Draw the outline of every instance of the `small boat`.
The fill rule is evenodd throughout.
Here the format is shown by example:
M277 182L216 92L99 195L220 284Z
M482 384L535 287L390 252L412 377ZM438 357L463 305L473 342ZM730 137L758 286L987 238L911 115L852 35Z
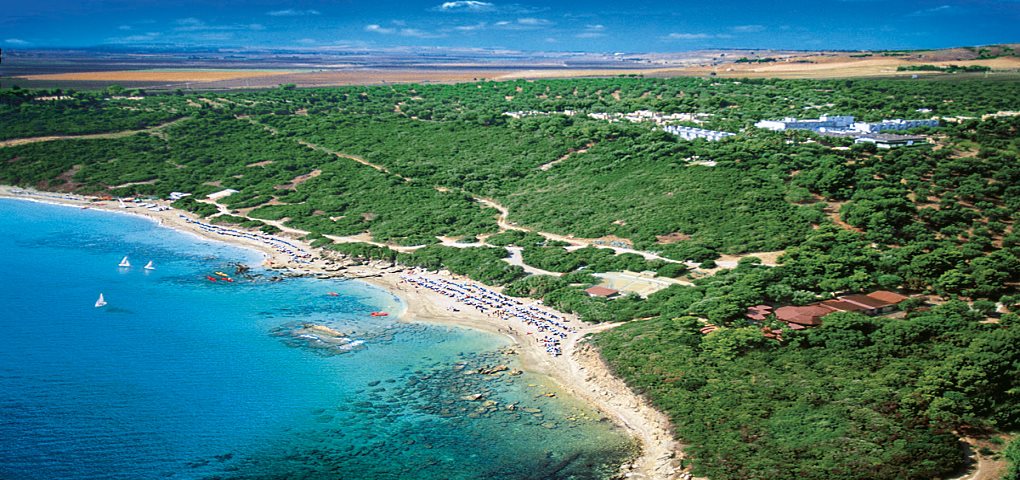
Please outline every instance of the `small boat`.
M149 270L155 270L155 268L153 264L153 261L150 260L144 267L144 269Z
M336 297L340 295L336 292L328 292L327 295L332 297Z
M127 256L125 256L121 261L118 266L121 267L130 267L131 265L129 261Z
M384 317L390 315L386 312L378 311L376 312L371 312L370 315L374 317Z
M215 275L222 277L229 277L229 275L223 272L219 271L215 272L214 271Z
M216 282L218 279L216 277L210 276L206 276L207 279L211 282Z
M107 305L107 302L106 302L102 293L101 292L98 298L98 299L95 303L95 307L98 308Z
M227 282L233 283L235 281L231 278L229 277L225 277L227 278L222 279Z

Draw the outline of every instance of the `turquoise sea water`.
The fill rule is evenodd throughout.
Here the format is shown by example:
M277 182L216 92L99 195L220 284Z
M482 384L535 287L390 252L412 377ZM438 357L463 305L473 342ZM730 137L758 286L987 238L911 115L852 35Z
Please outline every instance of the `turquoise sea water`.
M216 271L233 272L233 261L256 266L262 259L253 252L175 232L134 216L0 199L0 427L0 479L295 478L604 478L633 453L633 442L598 414L560 392L554 399L542 395L555 390L544 377L470 374L479 367L515 363L503 337L466 329L396 322L393 317L373 318L366 314L376 310L399 311L399 299L365 283L302 279L268 282L273 273L256 269L252 278L213 283L204 278ZM327 325L365 343L345 353L316 347L291 333L303 323ZM135 266L124 270L116 265L127 254ZM109 304L101 309L92 306L101 291ZM140 266L152 259L158 269L147 273Z

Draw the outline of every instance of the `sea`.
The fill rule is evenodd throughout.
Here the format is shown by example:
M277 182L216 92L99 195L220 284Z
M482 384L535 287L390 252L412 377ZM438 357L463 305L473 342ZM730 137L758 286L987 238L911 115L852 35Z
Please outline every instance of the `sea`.
M593 479L611 477L636 451L636 443L604 416L560 389L548 378L533 373L511 374L519 367L508 338L470 329L370 316L373 311L399 312L404 306L390 292L358 281L287 278L259 266L262 254L166 228L139 216L0 198L0 474L1 479ZM312 325L330 327L338 335L324 336ZM94 307L101 292L108 304ZM125 255L132 267L117 267ZM502 364L508 371L484 373ZM151 259L156 270L141 268ZM238 274L238 265L252 267Z

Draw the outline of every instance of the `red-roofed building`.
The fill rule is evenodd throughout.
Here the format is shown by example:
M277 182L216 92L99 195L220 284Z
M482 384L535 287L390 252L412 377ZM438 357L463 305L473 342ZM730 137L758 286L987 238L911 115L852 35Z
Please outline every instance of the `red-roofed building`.
M867 308L858 304L848 302L840 300L825 300L827 301L820 302L820 304L833 310L843 312L862 312L868 309Z
M858 305L863 308L859 311L868 315L875 315L892 310L896 304L881 300L862 294L853 294L839 297L840 301Z
M894 304L898 304L908 299L909 297L893 292L880 290L867 294L867 296L875 299L887 302Z
M748 307L744 317L754 321L764 321L767 317L773 313L773 307L766 305L755 305L757 306Z
M584 291L593 297L611 298L619 295L619 291L614 289L609 288L600 286L592 286Z
M791 324L795 324L805 326L814 326L821 325L821 318L833 312L834 310L818 304L802 306L787 306L781 307L775 310L775 314L778 320Z

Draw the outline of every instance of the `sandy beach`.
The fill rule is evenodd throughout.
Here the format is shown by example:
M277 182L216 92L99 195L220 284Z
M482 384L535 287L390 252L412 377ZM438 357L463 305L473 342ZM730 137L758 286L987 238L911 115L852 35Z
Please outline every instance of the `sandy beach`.
M507 336L515 345L523 369L549 377L562 389L590 403L641 443L641 454L621 468L621 476L632 478L663 479L690 478L688 474L677 468L682 456L679 445L673 438L668 418L629 389L623 381L613 375L594 347L584 339L587 335L613 328L612 324L585 324L573 316L554 311L533 300L521 299L524 305L553 313L565 319L573 329L561 341L562 356L551 356L538 340L540 332L521 323L508 322L462 304L456 300L404 280L401 267L377 262L360 265L342 264L335 253L320 251L286 232L273 241L265 240L268 236L231 227L222 230L244 234L225 234L209 227L190 213L171 208L160 210L130 204L124 209L118 201L103 201L78 195L38 191L0 185L0 197L41 202L143 216L164 226L206 238L257 250L265 255L265 266L298 275L340 278L356 278L392 292L402 299L405 310L398 315L401 321L464 326ZM483 286L470 280L443 272L417 272L413 273L422 278ZM170 207L167 201L152 202L161 207Z

